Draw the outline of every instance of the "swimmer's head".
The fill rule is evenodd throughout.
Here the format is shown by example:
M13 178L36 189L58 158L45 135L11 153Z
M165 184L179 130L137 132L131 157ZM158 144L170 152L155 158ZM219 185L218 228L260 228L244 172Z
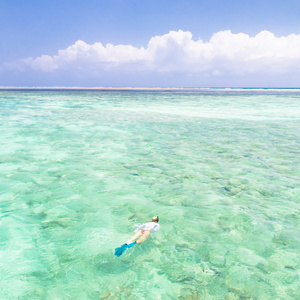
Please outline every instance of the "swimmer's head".
M159 222L159 218L160 217L156 216L152 218L152 222L154 222L158 223Z

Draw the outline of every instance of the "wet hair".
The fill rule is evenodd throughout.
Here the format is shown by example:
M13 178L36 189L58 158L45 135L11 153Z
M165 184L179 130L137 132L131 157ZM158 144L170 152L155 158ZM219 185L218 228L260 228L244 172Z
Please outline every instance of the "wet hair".
M157 224L159 221L159 216L157 214L157 216L152 218L153 221L153 219L157 220Z

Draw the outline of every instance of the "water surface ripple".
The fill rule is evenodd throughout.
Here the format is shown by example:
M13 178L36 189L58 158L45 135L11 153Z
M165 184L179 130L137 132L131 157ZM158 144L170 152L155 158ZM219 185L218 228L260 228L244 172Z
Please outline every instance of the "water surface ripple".
M0 91L1 118L0 189L0 299L265 299L296 299L300 294L299 180L300 144L300 94L295 92L224 92L220 91L201 93L159 92L33 91ZM133 247L118 259L114 259L112 251L130 237L134 225L147 221L155 214L160 214L161 229L143 244Z

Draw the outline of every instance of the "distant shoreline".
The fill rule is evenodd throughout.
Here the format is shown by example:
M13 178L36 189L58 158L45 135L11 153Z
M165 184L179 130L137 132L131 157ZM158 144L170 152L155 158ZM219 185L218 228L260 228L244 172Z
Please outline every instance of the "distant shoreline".
M167 88L155 87L151 88L135 87L18 87L10 86L6 87L0 87L0 90L13 91L22 90L27 91L43 91L41 90L50 91L108 91L138 91L161 92L193 92L226 91L233 92L238 91L236 92L247 91L292 91L290 92L300 91L300 88L221 88Z

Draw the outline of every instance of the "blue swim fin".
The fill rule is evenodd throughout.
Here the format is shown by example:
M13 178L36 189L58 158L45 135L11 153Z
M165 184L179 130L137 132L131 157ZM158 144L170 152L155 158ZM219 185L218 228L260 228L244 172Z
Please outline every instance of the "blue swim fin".
M119 247L115 249L115 255L116 257L120 257L127 248L130 248L136 244L136 241L128 245L126 244L124 244Z
M134 241L136 242L132 242L132 243L127 245L127 248L130 248L136 244L138 242Z
M120 257L127 248L127 246L128 245L124 244L119 247L115 249L115 255L116 257Z

